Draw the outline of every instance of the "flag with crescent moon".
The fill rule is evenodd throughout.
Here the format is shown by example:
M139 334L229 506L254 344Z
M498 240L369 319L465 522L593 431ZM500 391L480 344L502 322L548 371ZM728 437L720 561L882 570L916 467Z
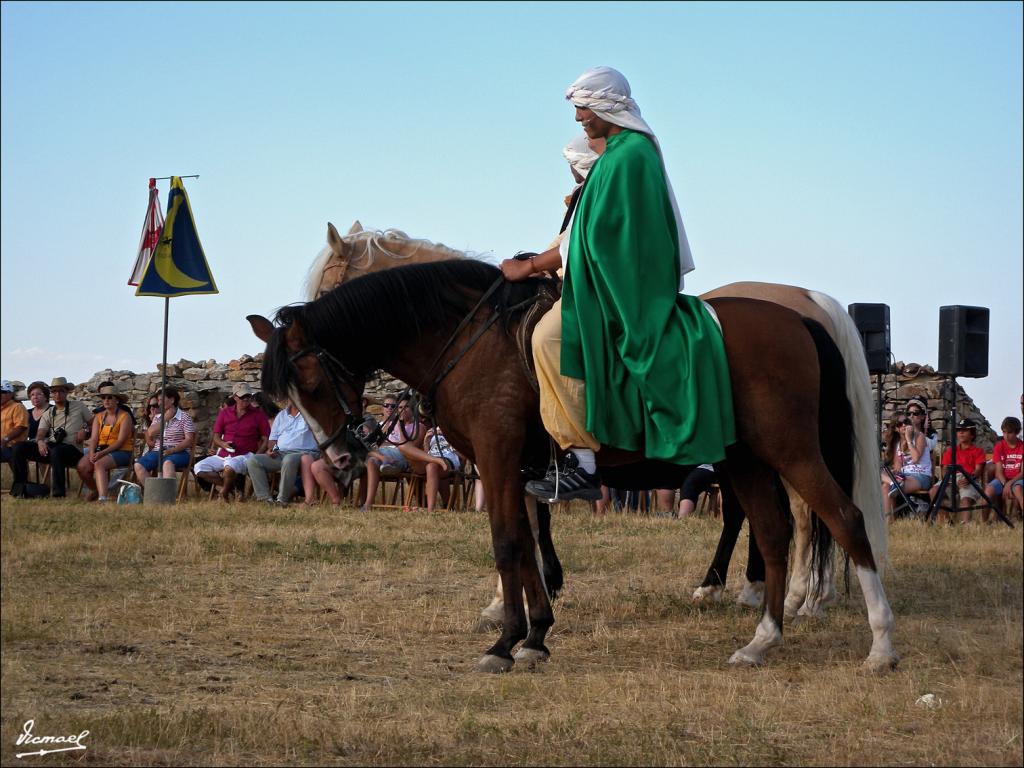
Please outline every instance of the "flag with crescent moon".
M156 179L151 178L149 185L149 201L136 259L128 284L132 286L138 286L155 249L164 225L164 219L159 203L159 191L156 187Z
M219 293L198 237L187 194L180 178L175 176L171 180L166 219L153 255L145 269L136 292L137 296L173 297L187 295Z

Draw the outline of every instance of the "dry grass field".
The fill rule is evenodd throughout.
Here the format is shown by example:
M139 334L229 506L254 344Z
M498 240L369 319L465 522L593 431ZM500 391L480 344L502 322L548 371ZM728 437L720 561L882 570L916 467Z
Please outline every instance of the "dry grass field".
M351 764L754 765L1022 765L1022 527L928 528L913 522L897 523L892 534L893 571L885 580L897 619L896 643L904 659L894 674L874 678L859 669L871 642L857 581L827 619L787 627L786 642L762 669L730 669L724 661L753 635L756 614L731 604L698 608L688 599L709 561L720 527L714 519L679 521L619 514L597 519L581 508L558 511L553 531L568 577L549 642L553 659L538 670L484 677L471 669L493 638L472 630L495 585L488 528L484 516L470 513L407 514L194 503L166 508L101 506L61 501L2 500L2 763L6 765L273 765ZM27 719L35 720L35 736L89 732L86 751L17 758L17 737ZM733 592L745 558L742 542L733 571ZM914 702L929 692L938 700L932 709Z

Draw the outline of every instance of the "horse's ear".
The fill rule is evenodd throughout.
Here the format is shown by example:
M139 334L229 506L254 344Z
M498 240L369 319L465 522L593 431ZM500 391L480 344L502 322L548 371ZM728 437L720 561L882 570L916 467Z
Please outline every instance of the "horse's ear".
M266 343L269 343L273 333L274 328L271 322L265 318L259 315L250 315L245 318L249 321L256 336Z
M347 251L348 247L332 223L328 222L327 243L336 258L347 261L348 255Z
M355 220L353 224L348 233L350 235L356 234L362 232L363 228L359 220Z

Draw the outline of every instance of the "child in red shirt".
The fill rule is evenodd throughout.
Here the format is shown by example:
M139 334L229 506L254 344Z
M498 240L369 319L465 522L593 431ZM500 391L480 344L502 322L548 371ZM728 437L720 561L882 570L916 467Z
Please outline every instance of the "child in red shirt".
M983 474L986 463L986 453L975 444L977 429L975 422L967 417L957 424L956 464L980 486L983 481ZM970 523L971 511L982 496L963 474L958 471L956 478L959 501L961 523ZM941 460L941 466L948 467L952 462L952 446L945 450ZM940 523L949 522L948 507L940 507L938 518ZM935 485L930 492L933 502L939 489ZM951 487L949 493L952 498Z
M993 448L993 459L995 475L986 488L986 495L994 505L1000 502L1000 497L1007 498L1014 497L1019 506L1024 510L1024 488L1022 484L1021 467L1024 456L1024 443L1019 439L1022 426L1020 420L1012 416L1004 419L1000 427L1004 437ZM989 520L987 507L982 513L984 521Z

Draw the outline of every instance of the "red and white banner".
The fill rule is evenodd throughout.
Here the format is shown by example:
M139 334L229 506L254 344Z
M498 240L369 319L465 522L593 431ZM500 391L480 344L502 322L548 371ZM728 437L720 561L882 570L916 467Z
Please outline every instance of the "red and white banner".
M155 179L150 179L149 202L139 245L137 258L127 285L138 286L145 271L156 249L164 224L164 217L161 211L158 198L159 194L155 184Z

